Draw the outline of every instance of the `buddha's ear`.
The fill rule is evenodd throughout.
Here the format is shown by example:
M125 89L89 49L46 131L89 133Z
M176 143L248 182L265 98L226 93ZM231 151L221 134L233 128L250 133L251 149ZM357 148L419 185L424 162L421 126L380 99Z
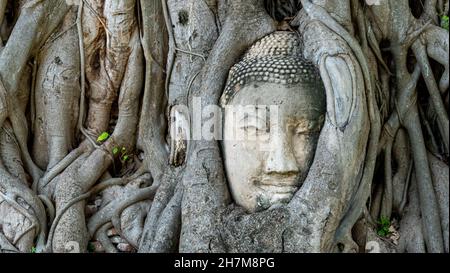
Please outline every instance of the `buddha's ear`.
M344 55L336 56L328 56L326 55L320 59L319 64L320 72L325 88L327 103L327 112L331 123L342 131L344 131L355 107L355 96L356 78L357 74L354 66L348 56Z

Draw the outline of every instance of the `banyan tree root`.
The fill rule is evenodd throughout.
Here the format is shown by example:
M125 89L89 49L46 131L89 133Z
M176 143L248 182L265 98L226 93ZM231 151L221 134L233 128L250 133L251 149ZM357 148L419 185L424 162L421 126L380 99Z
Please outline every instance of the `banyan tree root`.
M121 235L135 248L137 248L139 239L142 232L144 216L145 216L148 209L148 202L142 202L152 200L157 188L156 186L148 186L149 175L147 174L128 183L125 187L121 188L111 189L114 192L104 194L112 195L113 199L108 201L105 196L102 199L102 206L95 214L91 216L87 224L88 231L91 236L95 234L104 225L109 222L111 222L117 233ZM141 188L146 185L148 187Z
M391 49L396 65L397 84L400 91L397 96L396 103L399 114L401 123L407 129L411 144L413 157L419 195L421 212L422 212L424 225L424 235L428 252L444 252L442 236L442 232L437 202L433 187L431 174L419 118L417 104L417 91L414 85L410 85L417 76L417 67L411 78L409 73L405 68L406 57L408 48L412 45L413 51L419 41L415 41L414 33L410 29L400 28L400 26L393 26L394 30L387 34L391 41ZM448 129L448 117L442 116L438 118L446 120L447 130L440 120L440 131L443 137ZM425 79L428 69L422 64L423 60L417 59L421 74ZM405 3L399 2L395 3L391 8L394 15ZM436 111L440 111L439 103L434 102L432 104ZM402 17L406 20L413 20L412 17ZM430 87L429 85L430 97L434 96ZM441 100L440 96L435 100Z
M10 1L0 0L0 227L0 252L58 252L85 251L94 239L105 252L124 251L117 244L124 241L130 249L144 252L195 251L201 252L253 250L259 245L245 239L245 231L251 231L261 244L274 241L267 249L289 252L370 251L373 242L386 243L381 251L416 252L448 252L448 184L442 182L448 175L449 138L448 111L449 64L448 31L440 26L443 16L448 14L448 1L380 1L380 5L369 5L357 0L332 1L210 0L201 1L157 0L82 0ZM289 205L251 216L231 206L218 143L214 141L184 141L192 131L189 112L173 107L180 103L193 110L196 96L202 99L201 106L217 103L230 68L251 44L278 28L297 31L304 42L304 55L318 66L327 91L327 117L314 162L307 180ZM386 236L377 234L380 218L398 222L400 238L398 247ZM270 229L257 229L251 223L260 223L272 220L278 233L266 242ZM179 122L179 134L169 131L173 121ZM240 227L239 234L231 237L230 230ZM201 123L206 124L208 117L201 117Z
M121 88L121 93L119 99L119 118L113 134L100 148L86 152L76 160L63 172L57 177L55 193L57 207L62 206L76 196L84 193L94 184L113 162L114 148L132 150L136 132L137 119L139 96L141 89L143 67L142 62L142 53L138 41L137 31L135 31L131 43L131 52ZM87 245L87 232L85 228L84 211L83 203L79 203L68 209L55 230L55 235L53 245L53 251L64 251L64 245L69 241L79 242L81 249L86 249Z
M78 105L80 93L80 59L78 43L78 36L75 26L77 10L72 9L66 16L58 31L53 34L50 38L52 42L47 42L40 51L39 56L37 59L38 67L36 72L35 89L32 94L34 96L35 108L33 155L36 162L41 169L50 169L65 157L75 146L75 130L77 123L79 109Z

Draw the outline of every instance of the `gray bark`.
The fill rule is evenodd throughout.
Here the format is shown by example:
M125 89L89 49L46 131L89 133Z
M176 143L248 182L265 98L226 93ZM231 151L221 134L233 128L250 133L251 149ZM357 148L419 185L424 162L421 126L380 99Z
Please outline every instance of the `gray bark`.
M368 5L363 1L296 0L284 1L260 0L125 0L28 0L14 1L0 0L0 252L86 252L93 247L96 252L370 252L375 241L383 252L449 252L448 224L449 94L449 32L440 25L448 11L448 1L411 1L380 0L380 5ZM254 42L277 30L296 31L303 44L303 56L318 68L326 90L327 112L312 165L305 181L289 203L248 214L230 197L219 140L192 140L195 122L205 127L218 120L192 113L194 108L218 104L230 69ZM383 235L380 230L387 219L391 233ZM413 16L413 11L423 10L422 14Z

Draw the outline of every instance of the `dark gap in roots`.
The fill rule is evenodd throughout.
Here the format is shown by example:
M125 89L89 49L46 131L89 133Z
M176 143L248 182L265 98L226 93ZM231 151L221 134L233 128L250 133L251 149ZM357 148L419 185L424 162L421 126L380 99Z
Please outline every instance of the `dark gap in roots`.
M137 22L139 27L139 32L142 37L144 33L143 26L143 17L142 15L141 4L139 0L136 5L136 11L135 11L137 15L136 18L137 18Z
M379 48L380 48L383 60L391 71L395 71L395 64L393 60L392 55L389 49L390 49L390 41L386 39L382 39L379 44Z
M417 63L415 59L415 56L411 48L409 48L407 52L407 60L406 64L407 68L407 70L411 75L414 71L415 67Z
M384 162L384 157L383 153L381 153L379 154L376 160L374 176L374 181L383 181L384 179L383 173L384 171L384 167L383 160Z
M8 1L6 7L3 22L0 22L0 33L1 39L4 45L7 41L11 31L12 31L12 27L14 23L15 17L15 11L14 7L10 1Z
M442 145L443 141L439 131L437 115L432 106L430 98L427 92L423 92L427 87L425 82L423 78L421 77L418 82L417 87L418 104L424 112L419 114L421 121L421 126L424 137L425 145L428 151L429 151L439 158L448 165L448 154L446 157L444 146ZM433 149L433 136L437 146L437 150ZM425 122L428 122L429 128L426 127ZM430 135L429 129L431 129L431 133Z
M395 175L397 172L399 167L398 164L399 163L395 160L394 155L394 150L392 150L392 158L391 163L392 175ZM395 139L394 140L395 142Z
M385 63L390 71L395 71L395 62L394 62L392 54L389 49L391 45L389 40L384 39L379 42L379 47L381 52L382 58ZM391 76L389 78L389 87L391 90L389 90L388 98L383 102L388 103L385 107L389 110L386 112L391 113L392 109L392 107L394 104L395 95L394 95L390 93L392 89L392 87L396 85L396 81L395 77ZM389 114L385 116L384 116L382 121L385 122L389 119Z
M119 114L119 110L118 99L115 99L111 107L110 122L109 120L108 132L111 136L112 135L117 124ZM122 167L120 160L115 157L115 159L112 165L110 166L109 171L113 176L113 177L117 177L121 175L120 174ZM117 148L119 152L118 153L120 154L122 147L115 147L113 148ZM117 92L120 93L120 91Z
M343 252L345 247L344 244L340 243L337 244L337 245L339 252Z
M293 17L300 11L301 7L301 5L300 0L265 0L264 2L266 10L273 19L280 22Z
M92 59L91 66L95 69L93 70L98 70L100 67L100 51L101 50L97 49L93 58Z
M377 157L374 172L373 181L372 179L371 187L370 192L371 190L370 198L368 198L366 204L367 208L371 211L371 208L374 204L374 198L377 192L378 188L384 184L384 166L383 161L384 163L384 154L383 152ZM374 219L375 221L378 219Z
M4 19L6 20L7 24L9 24L13 23L14 19L14 14L13 7L11 1L8 1L6 6L5 15Z
M136 148L136 154L138 158L141 162L143 162L145 158L144 159L145 155L145 154L143 150L139 149Z
M429 62L435 76L435 78L438 84L445 71L445 67L438 62L436 61L432 58L428 58ZM442 99L444 99L443 97ZM441 94L442 96L442 93Z
M423 0L409 0L409 6L413 15L418 20L424 11L424 7Z
M119 115L119 108L118 99L115 99L113 103L111 108L111 112L109 126L109 132L112 134L117 124L118 119Z
M34 119L36 119L36 103L34 99L30 96L35 96L35 92L29 92L28 98L26 103L25 114L29 134L31 134L34 130L35 129L31 126L35 124L35 120L31 120L33 119L31 111L32 103L34 103L34 110L35 114ZM27 142L27 146L30 152L32 149L34 139L35 138L28 134ZM37 62L36 58L32 59L31 59L27 65L30 67L30 72L32 75L33 71L33 62L35 61ZM32 81L34 80L32 76L30 77L29 78L29 82L25 85L30 87L30 91L31 91L32 85L33 85ZM38 68L36 65L36 69Z
M9 5L11 9L11 20L10 22L11 26L15 24L17 21L19 17L21 10L21 4L23 4L23 1L14 1L8 0L7 3L7 5Z

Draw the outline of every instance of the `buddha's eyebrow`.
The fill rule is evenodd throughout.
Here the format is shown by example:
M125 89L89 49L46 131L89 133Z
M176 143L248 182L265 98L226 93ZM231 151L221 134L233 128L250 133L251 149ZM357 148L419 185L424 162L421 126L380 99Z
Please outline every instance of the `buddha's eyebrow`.
M308 106L296 108L299 110L297 111L314 111L318 113L321 113L321 115L324 111L319 108L314 106L308 105Z
M249 118L249 117L253 117L264 122L266 122L269 111L269 109L267 106L263 105L248 105L250 106L245 106L247 107L245 113L244 111L244 115L240 120L239 118L239 122L241 122ZM267 117L264 120L263 116Z

